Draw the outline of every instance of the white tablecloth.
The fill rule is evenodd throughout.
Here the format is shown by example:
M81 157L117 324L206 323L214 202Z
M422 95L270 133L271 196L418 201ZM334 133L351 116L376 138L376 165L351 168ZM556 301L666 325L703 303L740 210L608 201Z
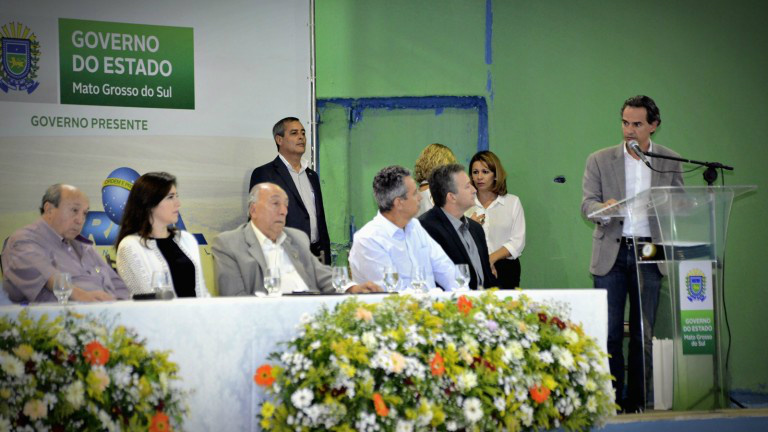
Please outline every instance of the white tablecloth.
M79 312L113 317L119 315L116 322L135 329L151 349L172 350L170 359L179 364L184 387L194 391L189 400L190 412L183 429L193 431L241 431L257 429L256 410L264 395L261 389L252 380L256 368L267 361L268 354L279 349L278 342L288 340L293 334L302 314L315 312L323 303L331 307L347 296L302 296L304 297L179 299L168 301L132 301L103 304L78 304L71 307ZM607 338L607 299L605 290L582 289L553 290L499 291L502 296L525 294L537 301L558 301L569 305L571 309L571 320L582 324L585 332L595 338L600 346L605 350ZM28 308L33 316L58 314L62 307L55 305L35 305ZM19 306L2 306L0 312L3 316L16 316L23 308ZM360 297L366 301L380 301L384 295L368 295Z

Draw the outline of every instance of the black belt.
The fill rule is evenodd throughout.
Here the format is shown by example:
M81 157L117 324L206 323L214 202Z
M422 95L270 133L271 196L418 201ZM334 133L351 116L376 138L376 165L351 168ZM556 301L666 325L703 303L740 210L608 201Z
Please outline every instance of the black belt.
M621 241L622 244L631 245L635 243L652 243L652 238L650 237L623 237L622 236Z

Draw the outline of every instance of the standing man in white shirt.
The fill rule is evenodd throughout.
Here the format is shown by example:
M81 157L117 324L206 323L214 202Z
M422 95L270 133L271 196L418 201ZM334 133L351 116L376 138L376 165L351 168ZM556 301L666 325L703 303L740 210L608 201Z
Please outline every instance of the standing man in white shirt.
M299 119L294 117L287 117L277 122L273 128L273 135L279 155L272 161L255 169L251 176L249 190L259 183L270 182L278 185L290 196L286 226L304 231L310 239L310 251L326 264L330 264L330 241L325 218L321 189L318 174L308 167L308 163L302 158L306 150L306 131Z
M646 407L646 384L652 376L651 361L651 338L658 303L662 274L656 265L641 265L642 286L638 288L638 276L633 241L659 243L661 240L656 220L647 214L637 215L631 218L591 219L595 224L590 271L593 275L595 288L606 289L608 297L608 351L611 356L609 362L611 373L616 379L614 383L617 401L625 412L640 412ZM683 186L680 162L657 158L651 161L652 169L644 164L631 147L635 141L643 152L650 151L663 155L679 156L674 152L651 141L651 136L661 124L659 109L651 98L641 95L625 100L621 110L622 129L624 140L621 144L595 152L588 157L583 179L583 198L581 210L585 217L595 211L655 186ZM630 302L630 336L626 398L623 394L624 386L623 326L626 300L628 295Z
M424 229L415 217L418 212L421 198L415 181L408 170L400 166L389 166L378 172L373 181L373 191L379 210L378 214L355 234L349 258L353 279L358 282L369 280L381 285L384 269L388 267L395 268L399 275L401 286L406 287L410 285L415 270L420 267L424 268L426 281L428 288L434 288L438 285L448 292L456 288L454 264L439 245Z

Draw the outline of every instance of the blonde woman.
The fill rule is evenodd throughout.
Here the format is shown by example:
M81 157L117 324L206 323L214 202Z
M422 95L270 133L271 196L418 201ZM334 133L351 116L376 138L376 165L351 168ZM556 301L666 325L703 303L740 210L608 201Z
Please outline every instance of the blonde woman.
M495 270L498 282L500 288L512 289L520 286L520 280L521 268L519 258L525 246L525 219L523 210L520 200L517 196L507 193L506 178L506 173L498 157L490 151L481 151L474 155L470 163L469 173L473 186L477 189L476 200L476 205L467 212L473 219L482 224L485 231L491 266Z
M451 149L444 145L437 143L433 143L424 148L416 161L414 169L413 178L419 186L419 192L422 197L417 217L421 215L433 207L433 203L428 183L429 174L438 166L459 163Z

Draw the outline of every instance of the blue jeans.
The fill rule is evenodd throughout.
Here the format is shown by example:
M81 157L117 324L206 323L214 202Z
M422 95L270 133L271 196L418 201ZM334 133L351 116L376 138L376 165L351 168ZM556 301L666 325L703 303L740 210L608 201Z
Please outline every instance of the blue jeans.
M652 383L652 336L658 304L662 276L656 264L641 264L642 290L638 294L638 276L634 248L623 241L616 260L610 271L604 276L594 275L594 287L607 290L608 310L608 347L610 372L615 377L614 386L617 401L624 409L645 408L646 400L646 383ZM624 400L624 366L623 343L625 308L627 296L629 296L630 304L629 324L630 338L628 354L627 391ZM643 328L641 328L641 320L640 305L642 305Z

